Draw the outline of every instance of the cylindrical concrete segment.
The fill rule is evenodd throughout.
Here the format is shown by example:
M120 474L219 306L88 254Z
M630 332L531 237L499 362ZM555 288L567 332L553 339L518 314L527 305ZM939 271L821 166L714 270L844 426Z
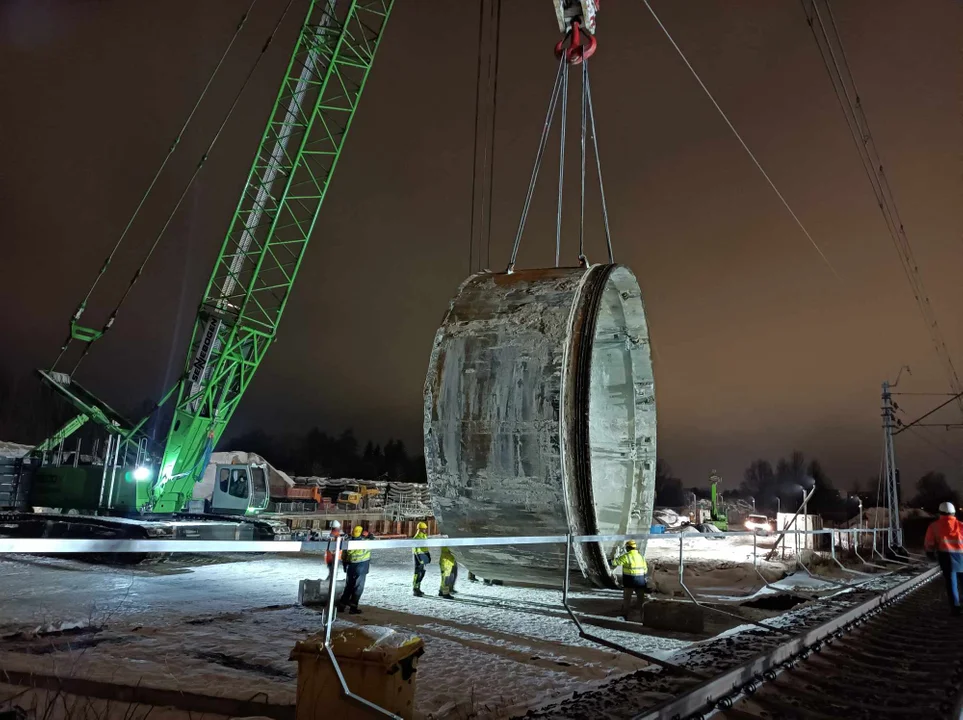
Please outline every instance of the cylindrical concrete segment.
M435 338L425 388L425 455L433 507L442 531L452 537L492 535L626 534L646 532L651 522L656 454L656 409L648 333L639 284L630 269L617 265L596 265L591 267L518 271L511 274L477 273L462 284ZM458 548L458 559L483 578L561 584L565 547L555 546ZM595 543L575 546L574 556L583 576L598 586L615 585L609 563L615 547Z

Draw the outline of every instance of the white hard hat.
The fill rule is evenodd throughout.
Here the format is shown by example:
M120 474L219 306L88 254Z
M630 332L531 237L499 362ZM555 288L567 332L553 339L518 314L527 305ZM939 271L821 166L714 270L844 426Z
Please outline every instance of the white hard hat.
M953 504L949 502L942 502L939 507L939 511L941 514L954 515L956 514L956 510Z
M334 519L331 523L331 528L334 529L340 529L341 525L340 521Z

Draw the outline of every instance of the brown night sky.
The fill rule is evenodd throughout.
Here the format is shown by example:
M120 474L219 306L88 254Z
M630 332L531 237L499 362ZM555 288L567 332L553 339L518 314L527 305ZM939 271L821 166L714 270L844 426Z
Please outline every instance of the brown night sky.
M798 1L654 1L654 6L730 117L835 266L841 281L827 269L708 102L639 1L606 2L599 23L600 50L592 62L593 91L617 258L640 276L656 351L660 453L688 483L702 482L714 466L733 484L750 460L800 450L821 459L838 486L874 475L880 459L879 385L906 363L914 370L899 389L942 393L948 388L883 224ZM360 438L400 436L413 448L421 445L421 393L431 340L450 297L467 271L478 13L475 1L399 0L276 343L227 434L259 425L269 430L354 427ZM0 5L0 97L4 97L0 198L2 368L15 376L51 362L69 317L121 229L228 39L248 0L140 2L7 0ZM961 5L950 0L836 0L833 5L871 125L948 346L963 373L960 270L963 251L960 165ZM235 205L294 36L293 13L146 276L110 334L86 363L79 379L118 404L157 394L179 369L196 303ZM502 270L509 251L555 67L551 50L558 33L549 0L504 2L491 264ZM188 134L123 255L84 319L98 326L185 181L281 9L280 0L261 0L222 77ZM552 258L554 160L550 158L521 251L520 266L544 265ZM906 433L897 447L907 481L932 466L960 481L959 463ZM959 435L931 429L927 435L955 458L963 458ZM589 259L603 259L593 201ZM913 397L902 403L912 418L940 400ZM576 217L568 215L565 257L575 261Z

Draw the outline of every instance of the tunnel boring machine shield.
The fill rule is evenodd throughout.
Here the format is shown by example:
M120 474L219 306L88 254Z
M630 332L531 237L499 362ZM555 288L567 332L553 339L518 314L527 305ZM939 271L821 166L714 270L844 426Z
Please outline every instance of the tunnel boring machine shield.
M639 285L632 271L621 265L594 265L587 268L556 268L472 275L461 285L434 339L425 387L424 424L425 457L434 513L442 531L450 537L624 534L648 532L654 501L656 450L656 405L648 329ZM565 560L564 545L458 547L458 560L482 578L559 585ZM615 586L609 563L617 543L574 544L573 557L581 576L597 586Z

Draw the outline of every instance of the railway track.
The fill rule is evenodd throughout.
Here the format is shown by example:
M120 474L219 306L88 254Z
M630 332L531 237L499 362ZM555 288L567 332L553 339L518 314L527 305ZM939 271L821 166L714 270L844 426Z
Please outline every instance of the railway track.
M950 615L937 569L931 568L907 579L883 593L856 605L817 627L804 632L653 707L633 715L635 720L803 720L882 718L921 719L959 718L960 682L963 678L963 618Z
M769 621L782 632L749 627L737 635L716 638L670 659L684 669L702 674L701 680L668 669L637 672L587 693L531 711L525 717L559 720L704 720L711 717L723 720L816 720L874 718L963 718L955 709L963 674L963 617L950 617L937 569L918 566L905 568L874 583Z
M958 718L957 698L963 678L963 618L949 615L941 579L937 579L864 618L859 625L844 634L833 634L792 658L773 671L731 708L718 710L714 716L723 720L751 720L757 718L795 720L888 718L936 720L940 718Z

